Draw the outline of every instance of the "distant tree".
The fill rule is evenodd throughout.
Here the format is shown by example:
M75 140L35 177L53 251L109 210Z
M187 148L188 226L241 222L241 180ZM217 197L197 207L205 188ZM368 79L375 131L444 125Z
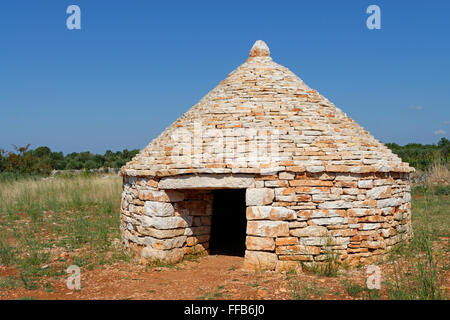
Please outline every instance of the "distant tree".
M438 142L438 146L443 157L448 161L448 159L450 155L450 142L449 140L445 138L440 138L442 139Z
M18 152L19 155L24 156L29 148L30 146L30 144L28 144L25 146L19 147L21 146L17 146L13 144L14 145L12 145L15 151Z
M115 160L112 165L113 168L121 168L125 163L125 161L123 160Z
M16 153L8 153L8 171L23 173L32 173L35 167L34 164L34 159L31 153L27 152L30 146L30 143L25 146L20 146L12 145Z
M2 172L6 170L7 153L5 150L1 149L0 150L0 172Z
M82 168L82 165L80 161L73 159L71 159L67 162L66 169L71 170L73 170L77 169L77 170Z
M416 143L410 143L403 146L393 143L386 143L387 148L388 147L402 159L402 160L407 162L414 167L424 170L428 168L435 161L439 160L443 163L448 163L449 159L449 143L446 138L442 138L437 144L428 144L424 145Z
M31 152L34 156L39 157L46 157L50 158L51 152L50 148L45 146L41 146L33 150L31 150Z
M98 168L98 167L95 161L93 160L89 160L84 164L84 168L87 169L91 170L94 169Z
M386 143L385 145L391 149L398 149L401 147L396 143Z
M95 162L95 167L98 168L102 167L105 161L105 157L104 156L99 154L95 154L92 160Z
M66 169L67 163L65 160L55 160L53 163L53 169L59 170L63 170Z
M105 158L109 158L113 156L113 152L110 150L106 150L105 154Z

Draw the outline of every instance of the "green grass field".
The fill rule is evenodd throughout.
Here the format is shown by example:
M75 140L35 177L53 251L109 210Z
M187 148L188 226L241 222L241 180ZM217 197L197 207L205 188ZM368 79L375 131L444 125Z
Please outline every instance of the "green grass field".
M391 261L394 271L393 277L385 282L389 289L389 298L394 299L447 299L444 284L446 273L449 269L449 261L448 256L450 248L449 244L450 230L450 186L421 186L413 188L412 206L413 210L412 218L414 237L410 243L401 245L391 253Z

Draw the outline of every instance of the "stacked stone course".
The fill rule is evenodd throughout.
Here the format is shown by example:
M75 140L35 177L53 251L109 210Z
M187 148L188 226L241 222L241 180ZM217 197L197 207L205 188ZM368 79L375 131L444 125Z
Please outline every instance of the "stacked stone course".
M246 189L247 229L245 267L249 269L257 268L285 270L300 262L320 262L325 260L330 246L340 259L355 263L366 263L375 261L401 240L409 240L412 234L411 223L410 189L407 173L299 173L281 172L274 176L255 176L250 187ZM210 236L213 197L212 190L200 189L159 190L157 178L124 177L121 229L127 246L133 248L144 258L154 258L175 262L180 261L185 254L207 250ZM216 177L219 181L225 178Z
M200 252L208 249L208 243L210 235L213 196L210 190L159 190L157 186L159 182L155 179L130 177L124 177L124 184L121 207L121 230L126 246L132 249L145 258L153 258L173 262L179 262L185 254L191 253L194 248Z

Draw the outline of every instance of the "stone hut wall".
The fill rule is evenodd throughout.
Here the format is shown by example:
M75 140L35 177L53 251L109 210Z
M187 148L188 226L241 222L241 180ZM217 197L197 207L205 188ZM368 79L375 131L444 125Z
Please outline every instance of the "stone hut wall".
M273 175L254 175L246 186L247 226L246 250L244 267L248 269L259 268L282 271L297 265L299 261L309 263L325 261L330 248L342 259L352 264L361 263L372 263L399 242L412 236L409 173L382 173L307 172L300 170L280 173ZM160 190L158 178L124 176L124 185L121 208L121 230L125 244L144 258L154 258L176 262L181 260L184 254L207 250L210 232L213 196L211 189L197 190L186 189Z

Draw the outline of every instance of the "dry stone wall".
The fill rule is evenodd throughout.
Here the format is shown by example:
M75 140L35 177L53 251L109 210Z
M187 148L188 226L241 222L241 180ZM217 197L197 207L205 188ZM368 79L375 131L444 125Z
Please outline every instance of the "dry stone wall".
M179 262L186 253L201 252L208 249L208 244L211 225L212 203L212 194L210 190L158 190L158 180L149 178L129 177L124 177L124 184L121 207L121 230L125 245L144 258L155 259L170 262Z
M256 175L253 180L246 176L246 203L247 235L244 267L248 269L260 268L281 271L294 267L300 262L308 263L323 262L330 250L351 264L374 262L401 240L408 240L412 236L409 174L396 172L360 173L324 172L315 173L297 168L291 171L284 171L274 175ZM165 187L167 183L151 177L125 177L121 209L121 230L126 245L144 258L153 258L174 262L180 261L185 254L208 250L211 225L213 195L211 189L195 190L189 189L160 190L159 183ZM197 186L186 184L187 178L180 176L186 188ZM175 177L169 183L176 184Z

